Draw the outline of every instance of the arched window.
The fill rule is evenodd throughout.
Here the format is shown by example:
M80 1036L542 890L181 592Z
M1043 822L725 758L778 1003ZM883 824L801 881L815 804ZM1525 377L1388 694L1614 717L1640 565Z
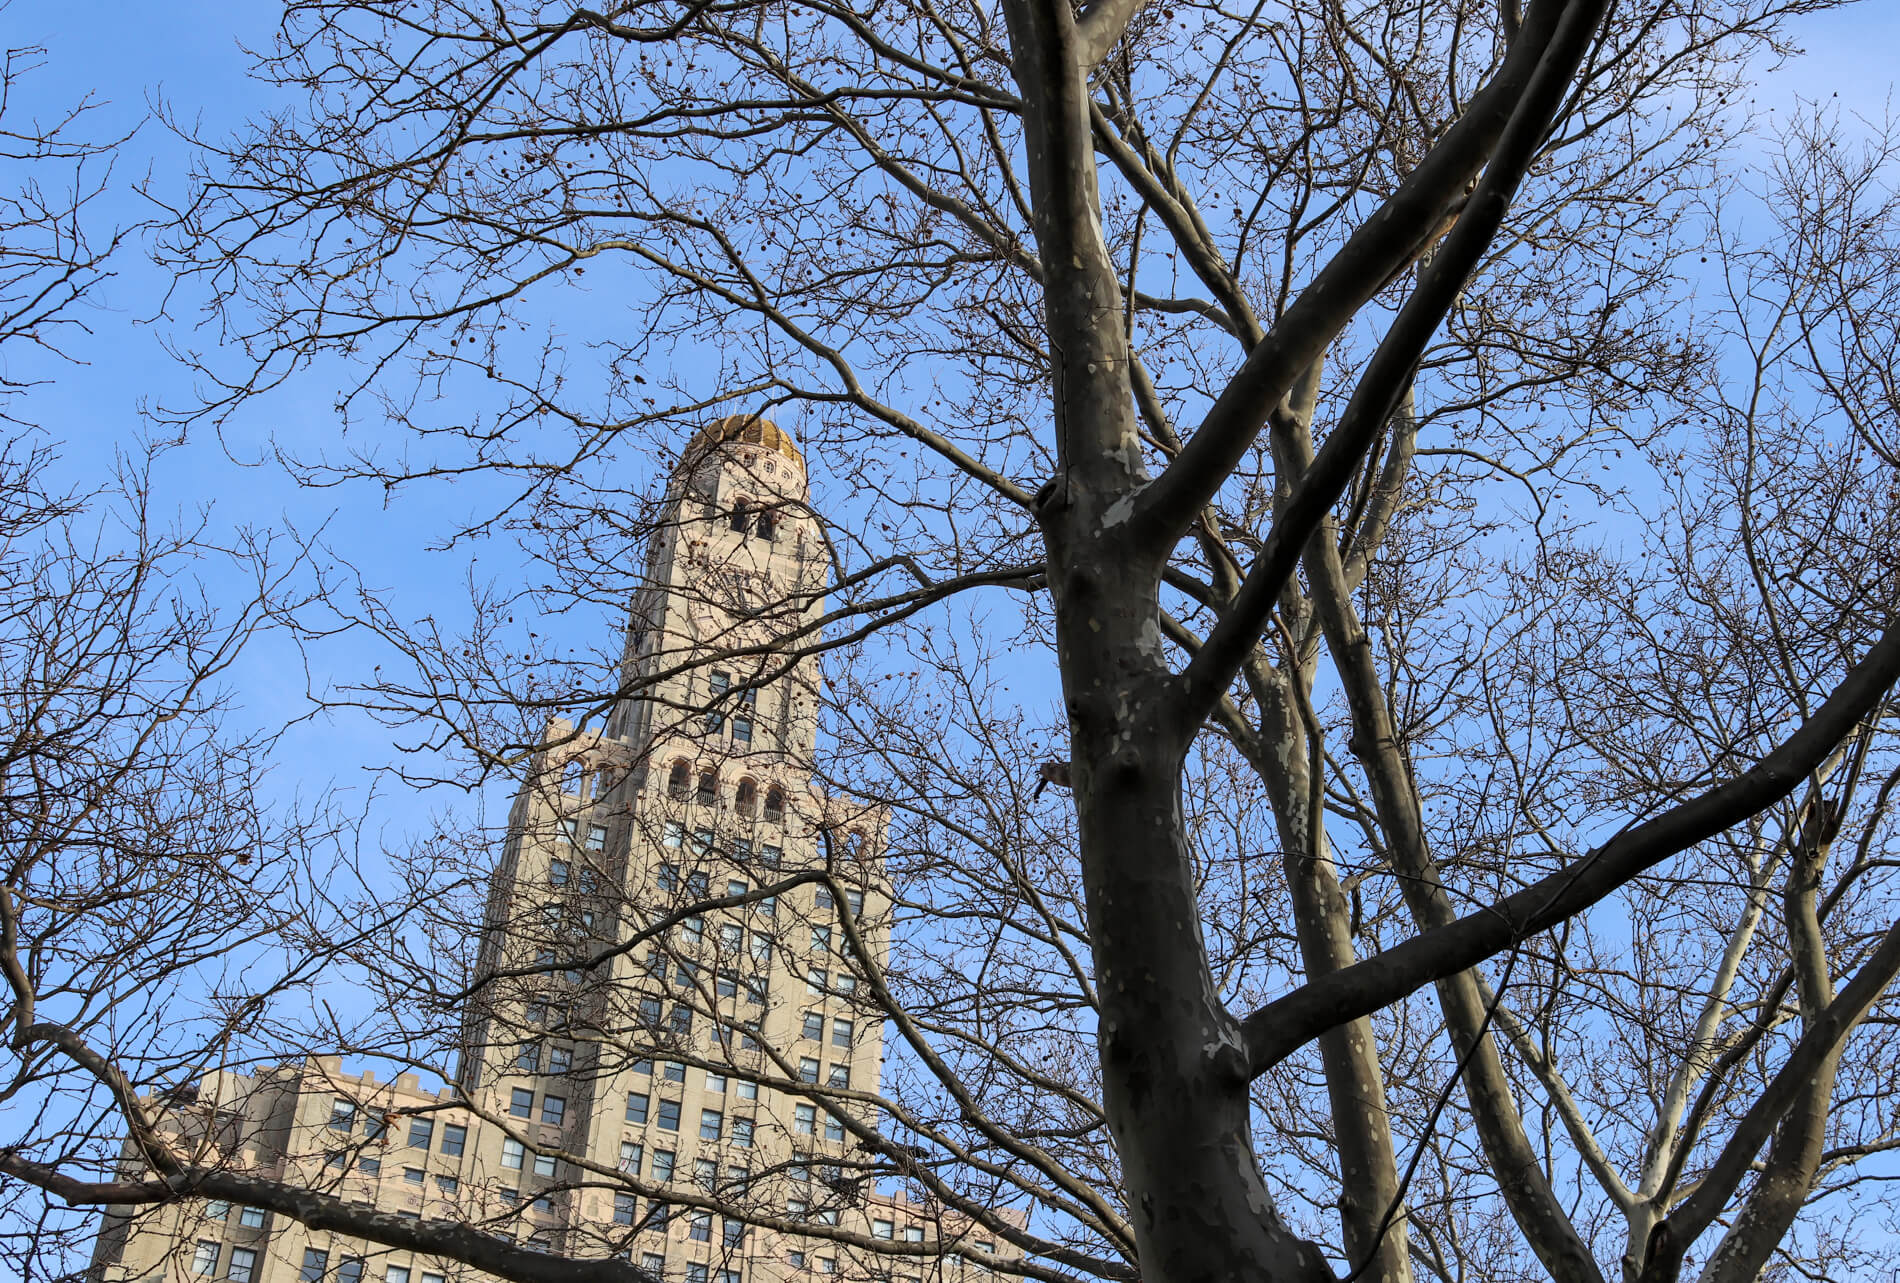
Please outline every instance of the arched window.
M716 805L718 798L718 780L715 772L708 770L699 775L697 792L695 800L700 805L709 806Z
M677 760L672 765L669 771L667 790L668 796L675 799L683 799L687 797L690 785L690 770L685 760Z
M729 523L732 530L743 534L749 529L752 513L746 501L737 499L732 506L729 517Z
M783 790L775 785L767 790L764 805L764 819L775 822L783 818L785 801Z
M737 787L735 798L735 809L741 817L752 818L757 808L757 783L749 777L740 781Z
M761 509L756 514L754 528L759 538L768 541L772 541L776 539L777 514L768 509Z
M584 789L584 765L577 759L566 762L562 772L562 793L579 796Z

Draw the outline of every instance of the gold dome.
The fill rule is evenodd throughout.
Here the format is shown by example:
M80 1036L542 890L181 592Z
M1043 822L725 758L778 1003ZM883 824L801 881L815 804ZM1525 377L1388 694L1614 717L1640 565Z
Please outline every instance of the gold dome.
M680 454L682 464L692 461L705 452L719 445L734 442L759 446L774 450L803 467L802 455L792 436L770 420L758 415L740 415L717 420L697 431Z

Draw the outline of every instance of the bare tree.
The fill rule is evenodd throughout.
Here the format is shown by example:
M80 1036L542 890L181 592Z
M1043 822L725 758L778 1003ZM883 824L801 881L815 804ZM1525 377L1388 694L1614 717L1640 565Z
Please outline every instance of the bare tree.
M1815 131L1796 134L1746 242L1722 218L1720 159L1746 57L1771 58L1798 3L1148 5L625 4L605 11L334 3L294 4L263 72L307 97L216 156L173 246L247 356L204 414L217 415L338 352L361 363L339 411L379 417L373 445L288 461L309 483L478 481L496 500L449 537L516 536L541 562L532 588L481 597L465 636L367 599L352 613L413 663L344 696L465 755L473 774L547 769L549 716L598 721L677 674L529 632L552 607L623 607L659 510L628 461L729 409L785 416L836 481L817 504L836 569L822 617L805 594L753 605L776 636L722 653L770 664L835 651L835 781L891 810L897 960L862 995L903 1052L855 1130L865 1178L910 1180L1014 1244L1026 1277L1674 1279L1690 1260L1712 1281L1856 1265L1852 1228L1893 1134L1882 1005L1900 959L1888 865L1894 623L1890 168ZM525 1280L622 1270L501 1253L448 1223L404 1227L252 1181L266 1205ZM442 1065L453 993L398 985L428 959L388 940L389 1007L436 1019L360 1040ZM1038 728L1004 695L1009 663L964 632L1054 656L1062 714ZM1685 328L1677 263L1706 221L1729 296ZM983 630L947 600L1002 588L1012 595ZM769 1226L778 1210L714 1189L703 1202ZM475 417L442 422L440 391L480 389ZM101 1202L173 1196L120 1183L77 1192ZM447 950L479 919L473 906L438 921Z

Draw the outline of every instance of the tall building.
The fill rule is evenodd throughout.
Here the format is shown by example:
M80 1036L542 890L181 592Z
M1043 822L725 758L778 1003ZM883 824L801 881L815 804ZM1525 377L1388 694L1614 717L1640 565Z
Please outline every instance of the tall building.
M408 1073L384 1084L327 1056L250 1074L209 1073L165 1106L175 1142L241 1170L305 1185L405 1218L452 1220L537 1249L574 1257L620 1256L679 1283L799 1283L831 1277L911 1283L984 1273L994 1236L892 1184L903 1156L876 1139L883 1023L871 998L890 949L880 813L813 785L820 676L797 639L815 640L830 567L798 445L769 420L727 418L694 435L675 466L627 629L621 690L597 729L554 720L510 813L506 842L492 875L473 976L462 1003L455 1081L433 1093ZM304 1226L255 1209L194 1202L136 1214L114 1208L99 1236L93 1270L101 1283L216 1278L245 1283L440 1283L477 1272Z

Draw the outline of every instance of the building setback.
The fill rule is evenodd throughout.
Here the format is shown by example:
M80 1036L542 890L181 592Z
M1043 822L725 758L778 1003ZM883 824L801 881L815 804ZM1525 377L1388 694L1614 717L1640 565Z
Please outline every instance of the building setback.
M883 1022L871 997L891 945L880 813L812 784L819 690L815 663L781 640L816 628L830 565L798 445L770 421L745 416L710 424L683 449L646 554L645 586L632 605L622 667L624 690L597 732L554 719L511 811L506 843L491 877L472 985L460 998L456 1082L432 1093L411 1073L383 1083L328 1056L247 1073L212 1071L165 1102L164 1130L191 1158L325 1192L397 1217L457 1221L506 1240L569 1257L619 1256L678 1283L965 1280L987 1274L998 1249L992 1231L896 1191L903 1155L877 1136ZM246 1283L435 1283L488 1277L470 1268L319 1231L258 1209L194 1200L153 1209L111 1208L96 1243L92 1273L98 1283L156 1283L211 1278Z

